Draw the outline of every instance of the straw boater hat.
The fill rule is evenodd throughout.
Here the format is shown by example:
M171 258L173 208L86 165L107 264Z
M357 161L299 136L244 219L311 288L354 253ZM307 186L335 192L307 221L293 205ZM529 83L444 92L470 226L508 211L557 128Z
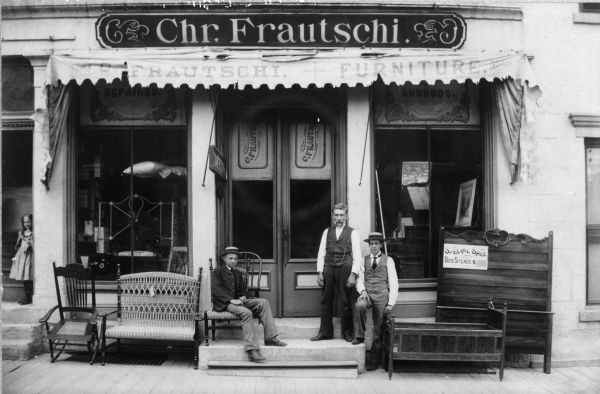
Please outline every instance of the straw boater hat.
M385 238L384 238L382 233L380 232L371 232L368 234L368 238L363 241L368 243L375 240L382 242L382 243L385 242Z
M239 250L237 247L233 246L227 246L221 253L221 257L223 257L227 255L228 254L234 254L239 255Z

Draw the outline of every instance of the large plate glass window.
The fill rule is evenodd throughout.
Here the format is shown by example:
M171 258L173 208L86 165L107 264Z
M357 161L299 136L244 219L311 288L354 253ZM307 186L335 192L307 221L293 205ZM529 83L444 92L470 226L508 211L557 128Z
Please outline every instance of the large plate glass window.
M476 86L469 84L406 85L395 87L379 87L375 89L374 108L375 130L374 145L374 159L380 191L375 200L376 228L381 231L383 225L388 240L388 252L395 260L400 279L437 278L438 235L441 226L464 229L482 229L484 218L483 195L483 136L479 125L478 94Z
M179 109L181 92L173 89L166 91L161 89L123 86L91 86L86 84L81 88L82 128L77 135L77 254L84 265L91 264L98 272L100 279L114 280L116 276L116 264L120 264L121 274L149 271L165 271L188 273L187 178L187 131L181 118L185 119L185 114Z

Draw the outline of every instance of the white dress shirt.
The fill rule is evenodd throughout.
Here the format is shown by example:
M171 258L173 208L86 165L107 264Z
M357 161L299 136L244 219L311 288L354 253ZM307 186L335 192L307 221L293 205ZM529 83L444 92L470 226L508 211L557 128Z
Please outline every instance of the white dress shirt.
M398 279L394 261L390 256L387 256L387 268L389 287L388 305L394 306L396 302L398 294ZM364 262L361 262L359 273L357 278L356 289L360 295L365 289L364 272ZM376 257L376 263L379 264L381 253ZM373 256L369 254L371 261Z
M351 233L351 238L352 262L352 272L358 275L360 268L362 264L362 253L360 243L360 236L357 230L353 229ZM321 239L317 257L317 272L323 272L324 267L326 250L327 237L329 228L324 230ZM335 227L336 239L339 239L340 234L343 230L343 227Z

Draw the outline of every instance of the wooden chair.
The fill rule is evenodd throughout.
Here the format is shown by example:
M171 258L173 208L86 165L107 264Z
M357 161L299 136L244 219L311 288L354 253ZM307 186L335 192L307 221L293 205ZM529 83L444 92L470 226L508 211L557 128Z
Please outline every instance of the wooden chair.
M78 264L71 264L58 268L53 261L53 268L58 305L51 308L39 322L44 324L47 334L51 358L51 362L55 361L65 349L66 346L86 346L88 351L92 353L90 364L93 364L99 345L95 291L95 279L93 271ZM56 310L58 309L60 320L54 324L47 322ZM62 298L58 277L64 278L65 288L64 295L67 299ZM59 347L58 354L53 352Z
M246 281L248 292L253 292L255 298L258 298L260 293L262 273L262 258L257 254L252 252L244 251L238 253L238 266L236 269L242 271ZM204 312L205 338L205 346L209 346L209 331L212 331L212 340L216 341L215 330L223 328L241 328L240 324L233 324L230 322L242 320L234 314L226 311L214 311L211 306L212 309ZM213 268L213 259L209 257L209 269L212 274Z

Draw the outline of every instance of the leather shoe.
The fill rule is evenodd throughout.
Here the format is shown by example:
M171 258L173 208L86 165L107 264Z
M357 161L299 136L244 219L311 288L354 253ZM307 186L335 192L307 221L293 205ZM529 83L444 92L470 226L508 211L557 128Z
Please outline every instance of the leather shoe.
M351 334L348 334L344 335L344 337L345 341L350 342L354 341L353 340L353 335Z
M258 363L262 363L265 362L266 358L261 354L259 350L255 349L251 349L253 350L248 350L247 353L250 361Z
M266 338L264 342L265 346L274 346L283 347L287 346L287 343L279 340L277 337L272 337L274 338L267 339Z
M328 340L333 339L332 336L325 336L319 333L315 336L310 338L311 341L313 341Z
M366 366L366 370L369 371L373 371L378 369L379 367L379 365L375 364L367 364Z
M363 343L364 343L364 338L360 338L356 337L358 338L354 338L352 342L352 345L357 345Z

